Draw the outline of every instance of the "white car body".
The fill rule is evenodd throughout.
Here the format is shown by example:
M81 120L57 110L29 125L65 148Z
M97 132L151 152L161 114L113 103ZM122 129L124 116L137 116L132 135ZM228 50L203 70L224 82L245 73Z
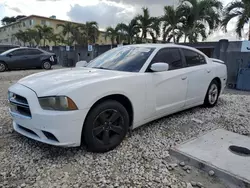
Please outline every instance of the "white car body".
M49 144L60 146L79 146L81 143L82 130L86 116L93 105L99 100L105 97L113 95L121 95L125 97L130 101L133 110L131 130L146 123L164 116L196 106L203 104L209 86L212 80L216 78L220 80L221 85L220 94L226 85L227 75L227 70L225 65L219 60L211 59L198 50L190 47L171 44L147 44L138 46L154 47L155 49L143 66L139 72L127 72L106 70L82 67L56 70L39 73L23 78L9 88L9 91L26 98L32 115L32 117L28 117L10 111L12 116L14 129L18 132L30 138ZM182 48L194 51L205 57L207 63L199 66L187 67L181 69L170 71L149 73L145 71L156 53L163 48ZM39 104L38 97L53 96L61 96L59 95L68 96L77 104L78 110L72 111L59 111L43 110ZM50 139L45 135L43 131L51 133L58 139L56 140Z

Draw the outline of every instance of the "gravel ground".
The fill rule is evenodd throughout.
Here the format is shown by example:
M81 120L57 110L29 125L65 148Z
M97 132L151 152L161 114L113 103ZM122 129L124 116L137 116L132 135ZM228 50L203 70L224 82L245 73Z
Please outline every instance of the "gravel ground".
M248 117L250 114L250 96L247 95L227 94L221 96L217 106L211 109L199 107L169 116L153 122L134 130L131 135L126 138L119 147L112 151L102 154L95 154L86 152L84 148L60 148L47 145L28 139L14 132L11 126L11 120L8 112L6 96L8 87L22 77L42 70L29 70L27 71L16 71L0 73L0 182L0 187L90 187L159 187L184 188L192 186L189 182L193 181L200 182L206 187L220 188L225 187L221 182L196 169L192 169L188 174L179 167L176 165L177 161L169 156L168 150L172 146L216 128L224 128L231 131L246 135L250 135L250 126Z

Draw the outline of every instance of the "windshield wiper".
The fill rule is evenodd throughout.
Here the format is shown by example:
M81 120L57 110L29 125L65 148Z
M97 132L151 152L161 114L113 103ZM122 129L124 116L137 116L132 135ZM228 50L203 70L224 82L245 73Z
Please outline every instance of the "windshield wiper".
M92 67L90 68L102 69L107 70L111 70L109 68L99 67Z

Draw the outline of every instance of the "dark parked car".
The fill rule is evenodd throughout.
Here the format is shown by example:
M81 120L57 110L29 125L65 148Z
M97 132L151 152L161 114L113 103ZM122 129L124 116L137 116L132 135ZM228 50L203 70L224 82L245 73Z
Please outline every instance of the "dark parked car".
M21 46L15 45L6 45L0 44L0 54L4 52L5 51L15 48L19 48Z
M40 49L34 48L27 48L21 47L23 48L16 48L8 50L0 54L0 72L3 72L8 69L12 69L29 68L38 67L36 68L51 69L51 65L57 64L57 58L55 54L54 53L50 53L46 51Z

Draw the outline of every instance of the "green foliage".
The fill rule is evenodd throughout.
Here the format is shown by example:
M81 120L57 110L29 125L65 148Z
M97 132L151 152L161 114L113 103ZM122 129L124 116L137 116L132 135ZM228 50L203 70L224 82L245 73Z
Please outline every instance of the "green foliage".
M140 31L140 29L137 21L135 18L131 20L129 24L121 23L119 23L116 27L116 28L120 34L122 34L125 38L125 39L129 45L130 44L131 44L135 42L135 38L138 34Z
M4 25L7 25L17 21L17 20L22 18L25 17L27 17L23 15L19 15L15 17L6 17L8 16L4 17L1 21L3 26Z
M142 15L137 15L135 19L136 19L138 23L138 27L140 28L141 32L141 42L143 42L143 39L146 40L148 34L152 36L153 42L157 42L154 40L159 37L160 33L160 27L161 19L156 17L151 17L148 8L143 7L142 10L143 11Z
M13 35L13 37L14 37L19 41L23 42L24 46L25 46L29 39L29 35L28 37L27 32L20 30L18 32Z
M42 41L43 39L43 46L47 45L46 44L46 41L50 39L50 36L54 33L54 29L53 28L46 25L40 26L42 25L36 25L35 27L36 31L37 29L38 35L39 36Z
M224 17L222 21L222 25L225 31L227 32L227 26L230 21L234 18L237 18L238 20L236 24L235 32L236 32L240 39L242 36L242 32L245 24L249 23L250 19L250 1L248 0L235 0L228 4L224 9ZM248 40L250 40L250 25L249 27L248 36Z
M66 22L65 24L58 24L57 27L61 27L62 28L62 32L60 33L64 36L67 36L67 40L66 43L68 46L72 46L75 40L76 36L74 36L76 33L77 28L76 25L70 22Z
M107 27L105 33L105 39L106 41L107 37L109 37L111 41L112 45L114 45L116 39L117 44L119 44L119 34L117 28Z
M219 27L220 21L221 23L220 17L221 19L222 3L218 0L182 0L181 3L178 8L178 13L179 11L181 15L183 15L180 19L181 23L179 28L178 28L180 32L179 34L184 36L184 41L188 40L190 42L197 42L199 38L202 38L202 40L205 40L208 36L210 34Z
M142 13L136 16L128 23L120 23L113 27L107 27L105 33L105 39L109 38L112 44L128 43L128 44L148 42L148 37L150 37L153 43L157 43L160 37L164 42L173 42L178 43L179 41L190 42L197 42L200 40L206 40L209 35L217 29L218 29L221 23L225 30L230 20L235 17L238 17L236 32L241 37L242 30L245 24L249 22L250 14L250 0L236 0L230 3L224 10L224 16L222 13L223 7L220 0L180 0L179 5L175 8L172 6L164 6L164 14L160 17L155 17L151 16L148 8L142 8ZM39 46L42 40L44 47L47 41L51 42L52 41L55 45L64 43L70 46L78 44L80 45L95 44L97 41L100 33L98 23L93 21L83 24L78 24L67 22L64 24L58 24L57 27L62 29L60 33L54 33L53 28L44 25L44 26L37 25L32 29L17 32L14 36L25 44L28 42L31 45L35 44ZM18 17L3 18L2 23L7 24L12 22ZM249 40L250 38L250 31L249 33Z

